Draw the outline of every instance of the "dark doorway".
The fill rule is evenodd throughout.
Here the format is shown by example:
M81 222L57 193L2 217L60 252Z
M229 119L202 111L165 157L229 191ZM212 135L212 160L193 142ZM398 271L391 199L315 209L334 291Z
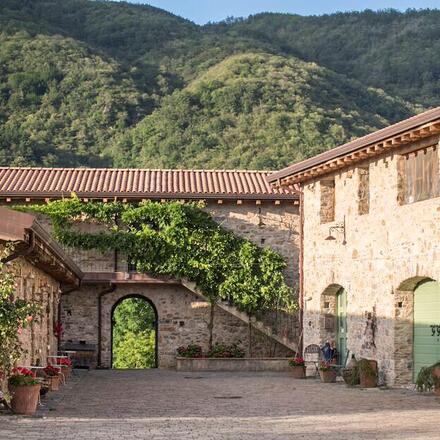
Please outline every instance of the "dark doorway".
M129 295L122 298L116 302L112 309L111 317L112 323L112 339L111 343L112 351L112 368L119 369L141 369L156 368L158 364L158 349L157 345L158 337L157 325L158 319L157 311L153 303L148 299L140 295Z

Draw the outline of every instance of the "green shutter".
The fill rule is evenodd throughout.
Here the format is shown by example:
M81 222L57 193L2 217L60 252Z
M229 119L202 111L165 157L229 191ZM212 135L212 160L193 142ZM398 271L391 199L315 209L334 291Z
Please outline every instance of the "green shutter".
M338 292L337 297L337 347L340 354L340 360L343 364L345 361L347 346L347 295L346 290L342 289Z
M424 283L417 287L414 293L414 381L422 367L431 365L440 360L440 284L434 281L430 281Z

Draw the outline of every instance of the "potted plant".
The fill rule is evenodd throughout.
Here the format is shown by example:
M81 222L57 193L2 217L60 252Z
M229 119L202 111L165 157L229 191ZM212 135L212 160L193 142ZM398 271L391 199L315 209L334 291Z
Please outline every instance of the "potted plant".
M321 361L319 365L319 371L320 377L322 382L327 383L331 383L336 382L337 372L334 366L331 362L325 361Z
M360 381L359 374L358 363L356 359L354 354L353 354L351 359L347 365L342 371L342 376L344 380L344 381L348 386L352 386L359 385Z
M35 375L32 371L24 368L16 368L12 370L12 374L9 378L8 384L9 386L9 391L12 397L10 405L13 412L17 414L32 415L36 412L41 386L38 380L36 380Z
M43 370L47 377L48 381L51 385L49 387L50 391L55 391L59 390L60 378L60 370L55 367L48 365L48 366L43 369Z
M434 390L434 393L440 397L440 361L428 367L422 367L417 377L416 382L416 386L419 392L424 392Z
M61 374L63 374L65 382L68 378L69 378L72 370L72 363L70 359L68 358L60 358L58 359L57 360L57 365L61 367Z
M306 377L306 370L304 358L298 356L294 358L289 360L289 366L292 367L293 377L296 379L302 379Z
M360 359L357 365L359 376L360 384L361 388L372 388L377 387L378 372L377 365L377 361L368 359Z

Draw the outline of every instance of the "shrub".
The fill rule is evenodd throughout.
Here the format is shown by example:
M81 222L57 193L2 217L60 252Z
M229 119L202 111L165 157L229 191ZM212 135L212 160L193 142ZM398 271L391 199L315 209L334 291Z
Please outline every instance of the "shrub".
M207 356L210 358L244 358L245 354L244 350L239 347L239 343L234 343L229 345L225 344L216 343L208 353Z
M202 347L196 344L190 344L187 346L182 346L177 349L177 351L178 355L182 357L193 358L199 358L203 357L202 351Z
M440 361L435 364L427 367L422 367L417 377L416 382L416 387L418 391L423 392L428 392L436 387L440 386L440 379L433 374L435 368L440 368Z

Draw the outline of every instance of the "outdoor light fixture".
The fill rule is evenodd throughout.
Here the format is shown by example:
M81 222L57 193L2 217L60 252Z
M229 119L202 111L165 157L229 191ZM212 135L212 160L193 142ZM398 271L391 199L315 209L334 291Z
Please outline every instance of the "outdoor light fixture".
M258 226L259 227L261 228L265 226L265 223L263 221L262 216L263 218L262 214L262 210L260 206L258 209L258 215L259 219Z
M343 233L343 239L342 244L345 245L347 244L346 237L345 217L344 215L344 219L343 222L337 223L329 228L329 236L324 240L330 241L334 241L337 239L332 235L334 231L338 231Z

